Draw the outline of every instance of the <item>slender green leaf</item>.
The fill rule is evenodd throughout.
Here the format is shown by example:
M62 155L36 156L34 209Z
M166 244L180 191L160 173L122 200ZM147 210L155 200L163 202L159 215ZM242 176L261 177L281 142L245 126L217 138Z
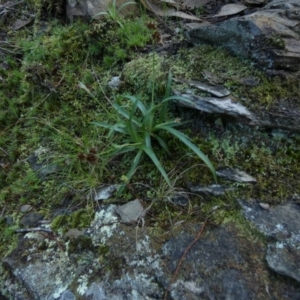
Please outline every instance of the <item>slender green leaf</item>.
M117 112L123 116L127 119L129 120L130 116L130 112L129 112L122 107L116 103L113 103L113 107L117 110ZM137 118L133 117L132 120L136 125L141 126L141 123Z
M188 121L184 122L173 120L169 121L166 122L162 123L161 123L157 125L153 128L153 131L155 131L161 128L161 126L163 126L174 127L179 126L184 124L189 122Z
M124 97L130 100L134 103L137 101L137 106L140 110L144 117L146 115L147 111L147 110L143 103L135 97L133 96L127 95Z
M101 127L106 128L111 128L113 125L105 123L97 122L91 122L91 124Z
M164 121L167 117L168 102L166 101L161 103L161 109L159 113L159 118L158 123L160 123ZM167 82L166 90L165 94L164 99L168 98L171 94L171 87L172 77L171 72L169 72Z
M134 114L138 105L138 99L136 99L136 101L134 103L130 113L129 119L127 125L128 123L128 130L132 138L135 142L137 142L141 141L141 139L137 132L136 128L133 125Z
M151 142L151 138L150 133L146 132L145 137L145 144L147 148L152 149Z
M169 132L175 136L185 144L189 148L195 153L196 153L199 158L208 166L211 171L216 182L217 182L217 179L215 169L210 161L206 155L195 145L190 141L188 137L181 132L173 128L166 126L157 126L160 128L165 130Z
M133 163L128 173L127 174L127 178L130 179L131 179L131 178L139 163L143 153L143 151L144 150L140 149L137 154L133 161Z
M142 144L143 143L128 143L130 142L122 144L121 145L115 144L113 142L112 146L115 148L119 148L119 149L127 147L127 148L138 149L139 149Z
M143 152L143 151L144 150L140 149L135 157L133 161L133 163L129 171L126 176L128 179L129 180L130 180L134 173L141 159ZM126 185L121 185L121 186L118 191L117 196L117 197L121 195L122 191L123 192Z
M112 106L116 109L118 113L125 117L126 119L130 119L129 118L130 113L118 104L117 103L113 103Z
M111 124L104 123L98 122L91 122L91 124L93 124L97 126L105 128L110 129L108 136L109 137L111 137L114 131L128 135L130 135L129 134L126 128L123 123L119 123L111 125Z
M170 152L167 145L163 139L159 136L155 134L152 134L152 138L153 136L159 143L162 148L170 155Z
M145 130L149 132L152 132L153 124L154 124L155 112L153 109L154 104L151 102L149 105L148 109L143 121Z
M136 5L137 3L133 1L129 1L124 3L118 8L118 13L125 7L128 5Z
M113 157L123 154L134 151L138 151L137 150L136 148L132 148L126 147L128 148L123 147L125 148L121 148L113 149L109 154L110 157Z
M164 99L168 98L171 94L171 90L172 76L171 72L169 70L168 76L166 88Z
M169 178L163 167L158 159L152 149L149 148L144 145L142 148L144 151L149 157L155 165L162 175L168 184L170 187L171 185L171 183Z
M96 14L91 18L95 18L96 16L103 15L108 15L108 12L100 12Z

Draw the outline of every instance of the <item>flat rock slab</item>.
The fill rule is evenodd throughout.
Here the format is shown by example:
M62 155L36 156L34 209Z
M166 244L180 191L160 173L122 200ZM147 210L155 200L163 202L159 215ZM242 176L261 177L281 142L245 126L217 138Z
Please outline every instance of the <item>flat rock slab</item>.
M233 189L232 187L228 187L224 185L217 184L213 184L211 185L206 186L196 185L191 185L189 188L190 192L197 194L211 195L215 196L219 196L223 195L228 191L234 190Z
M121 218L122 222L127 223L134 223L139 220L138 219L142 217L144 210L143 206L142 206L140 201L137 199L135 200L118 207L116 211L116 212Z
M276 242L268 244L268 249L266 259L269 266L272 270L282 275L288 276L300 282L300 205L293 203L287 203L283 205L279 205L265 209L258 202L249 202L240 200L239 202L243 209L243 212L247 219L254 223L257 227L259 231L263 233L267 236L276 239Z
M282 205L271 206L268 210L262 208L258 202L254 201L249 201L239 200L240 205L242 206L243 212L246 218L250 221L255 224L259 231L260 231L269 237L275 238L278 240L283 240L289 237L292 233L297 235L300 234L300 205L292 203L289 203Z
M256 179L242 170L234 169L227 167L220 167L222 168L218 168L216 171L217 176L230 180L238 182L242 182L255 183L256 181Z
M271 269L279 274L287 276L292 278L300 282L300 234L298 237L298 242L296 246L294 243L281 243L269 244L267 253L266 258L268 264Z
M217 98L213 97L206 97L190 94L183 93L173 90L174 94L185 98L191 101L190 102L178 100L176 103L181 106L195 109L209 113L214 113L223 114L234 118L242 122L252 125L257 124L257 121L254 115L244 106L230 97Z
M235 228L206 225L202 236L190 246L203 226L202 222L183 222L168 238L163 234L153 236L151 226L138 227L120 223L116 214L117 205L103 205L84 234L92 243L92 247L77 249L74 253L70 249L70 244L58 236L36 233L30 233L20 237L19 245L2 263L10 270L11 278L5 280L7 289L13 299L51 299L68 300L79 299L88 300L111 299L163 299L165 292L169 287L168 299L178 300L185 299L223 299L224 295L229 299L235 300L248 299L269 299L271 295L276 295L277 299L294 299L300 289L273 277L272 284L265 282L269 275L263 255L267 250L263 244L248 240L238 234ZM179 275L175 280L171 281L182 255L190 247L179 270ZM30 296L25 296L24 288ZM266 292L266 284L270 286Z

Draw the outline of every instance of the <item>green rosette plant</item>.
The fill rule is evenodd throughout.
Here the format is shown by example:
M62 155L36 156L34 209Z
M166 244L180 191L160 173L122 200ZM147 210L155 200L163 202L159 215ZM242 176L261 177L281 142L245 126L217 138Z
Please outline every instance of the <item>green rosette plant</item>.
M117 113L117 122L113 124L98 122L91 122L95 125L109 130L108 137L111 140L115 133L123 136L123 144L116 144L112 143L113 149L110 155L111 157L131 152L136 152L131 167L126 176L128 181L130 180L144 155L148 156L159 171L169 186L171 186L171 182L163 166L157 156L152 146L153 140L156 140L165 151L170 154L168 146L161 133L165 131L177 138L181 142L187 146L191 150L205 163L212 173L216 181L216 173L214 167L206 155L183 133L175 128L183 123L179 119L171 120L166 120L168 116L168 102L176 100L190 102L190 100L180 96L171 95L171 74L169 74L167 84L165 96L161 102L156 104L152 93L152 101L149 103L144 103L137 97L129 95L124 97L132 102L131 109L126 109L115 102L111 104Z

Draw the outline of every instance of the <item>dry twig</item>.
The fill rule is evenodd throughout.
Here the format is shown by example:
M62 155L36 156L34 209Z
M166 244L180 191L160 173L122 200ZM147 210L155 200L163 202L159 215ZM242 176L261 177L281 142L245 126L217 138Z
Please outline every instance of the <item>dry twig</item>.
M185 250L180 259L178 263L177 267L173 276L170 282L166 291L165 290L164 298L162 299L166 300L171 286L172 284L175 280L178 275L179 271L185 257L195 243L199 240L202 235L204 231L204 229L208 221L209 217L207 217L204 222L202 226L198 232L197 236L195 238L188 246Z

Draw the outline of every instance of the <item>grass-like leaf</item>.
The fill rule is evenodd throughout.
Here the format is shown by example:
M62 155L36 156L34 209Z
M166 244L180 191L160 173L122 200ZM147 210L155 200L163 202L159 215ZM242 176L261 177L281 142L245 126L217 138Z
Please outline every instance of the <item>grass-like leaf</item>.
M165 130L169 132L173 135L175 136L189 148L195 153L196 153L199 158L208 166L212 173L215 180L216 182L217 180L215 169L212 164L208 158L197 146L193 144L187 136L181 132L171 127L167 126L159 126L157 127Z
M171 183L169 178L163 167L153 151L152 148L151 148L144 146L142 148L143 150L150 158L162 175L168 184L170 187L171 185Z
M123 135L123 143L120 145L113 144L114 149L110 154L111 156L123 154L135 151L136 155L128 172L126 178L130 180L143 157L143 153L147 155L159 171L169 186L171 186L170 180L163 166L159 160L152 146L152 140L156 139L161 147L168 153L170 153L166 141L161 134L163 130L174 136L196 154L207 166L210 169L215 180L217 180L215 170L212 164L206 155L195 145L191 141L185 134L174 128L184 123L179 120L168 120L168 102L176 100L190 102L192 101L180 96L171 96L171 74L169 74L167 82L165 97L157 104L154 103L154 93L149 103L144 103L137 97L129 95L124 97L132 102L131 108L127 110L118 103L113 103L113 108L117 111L116 124L110 124L98 122L93 122L94 125L109 129L109 138L115 133ZM91 94L85 86L80 86L83 88ZM124 184L119 192L123 190Z

